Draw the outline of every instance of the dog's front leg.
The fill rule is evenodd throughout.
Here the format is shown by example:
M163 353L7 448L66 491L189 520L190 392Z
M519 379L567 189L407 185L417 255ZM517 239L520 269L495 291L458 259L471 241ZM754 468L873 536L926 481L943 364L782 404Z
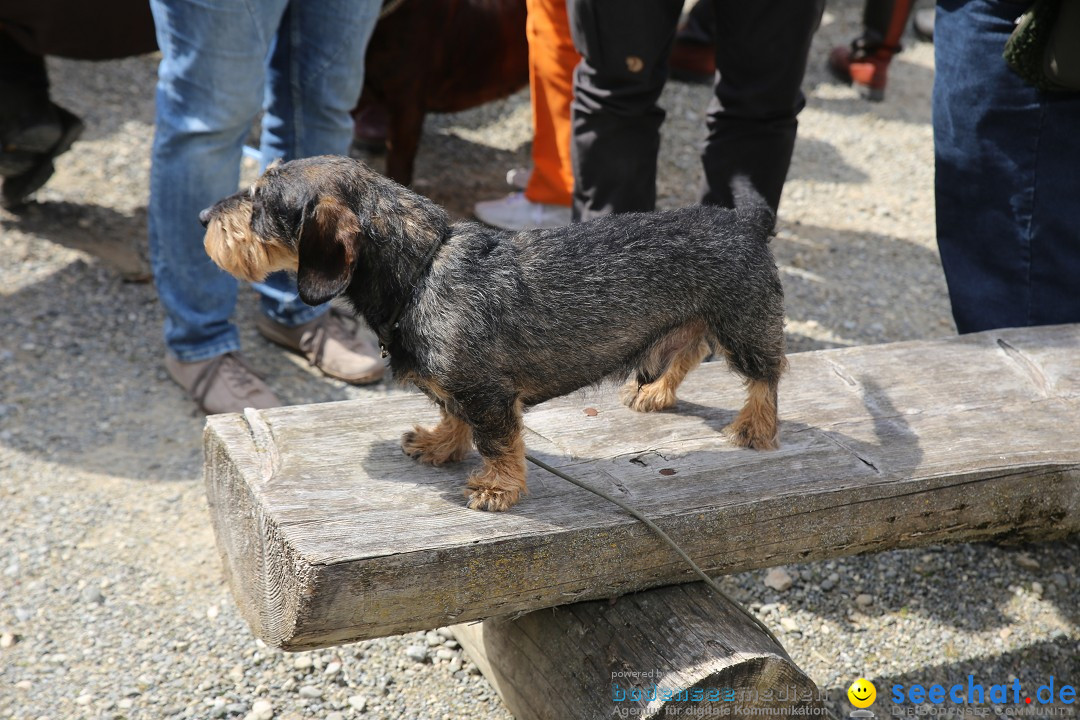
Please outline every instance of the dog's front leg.
M415 427L413 431L407 432L403 435L401 445L406 454L424 463L436 466L463 460L472 445L472 429L466 422L452 415L442 408L442 420L437 426L430 428Z
M481 510L504 511L516 504L522 494L527 493L526 480L525 449L522 433L521 404L517 401L509 404L507 413L488 408L472 426L476 446L484 461L483 468L469 477L465 494L468 498L468 507Z

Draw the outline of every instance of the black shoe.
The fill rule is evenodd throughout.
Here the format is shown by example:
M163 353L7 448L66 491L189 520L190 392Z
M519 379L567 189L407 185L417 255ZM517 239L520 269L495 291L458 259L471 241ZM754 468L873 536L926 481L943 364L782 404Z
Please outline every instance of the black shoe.
M45 122L26 128L5 144L0 156L0 174L5 175L0 194L0 207L10 210L23 205L27 197L45 184L54 172L53 159L69 149L86 127L79 118L60 106L52 104L58 122ZM7 173L4 168L12 169L17 172Z

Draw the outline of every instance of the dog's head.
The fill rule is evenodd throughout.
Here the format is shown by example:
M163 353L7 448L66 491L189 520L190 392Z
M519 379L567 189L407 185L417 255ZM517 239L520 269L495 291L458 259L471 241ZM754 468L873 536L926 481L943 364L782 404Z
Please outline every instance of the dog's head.
M318 305L340 294L351 280L356 261L355 241L361 229L355 213L343 204L335 175L335 158L312 158L270 167L251 188L228 197L200 213L200 220L207 229L204 244L207 252L218 266L240 279L257 282L276 270L295 270L300 298L309 305Z
M270 167L249 190L230 196L200 214L200 219L207 228L205 246L212 259L221 267L242 280L257 281L276 270L295 270L300 298L310 305L321 304L342 293L350 285L363 252L371 263L375 257L389 258L406 263L418 260L447 232L448 222L445 210L382 176L359 161L339 156L321 156L301 159Z
M297 270L296 250L287 243L257 235L252 231L252 197L250 191L242 191L223 199L201 212L198 218L205 228L204 247L211 259L221 268L237 278L251 282L259 282L272 272L279 270Z

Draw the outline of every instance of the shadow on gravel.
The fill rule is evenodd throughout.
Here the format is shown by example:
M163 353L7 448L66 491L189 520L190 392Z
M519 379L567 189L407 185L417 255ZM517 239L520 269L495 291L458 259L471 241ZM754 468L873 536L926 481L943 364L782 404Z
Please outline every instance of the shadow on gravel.
M106 475L154 481L201 478L203 416L163 369L162 313L153 285L129 283L104 264L79 260L2 297L0 320L0 410L0 444L55 464ZM329 401L388 391L384 384L356 389L326 378L307 367L307 362L262 339L253 329L257 302L253 290L242 290L235 316L246 358L287 404Z
M838 339L835 343L789 331L788 352L815 350L846 345L918 339L928 337L927 328L938 322L941 336L956 333L951 324L940 324L951 317L945 281L939 258L935 251L899 237L878 233L856 232L819 226L780 221L780 233L772 243L785 291L785 305L792 320L814 324ZM904 276L898 278L896 268L904 268Z
M925 89L932 87L934 74L931 69L906 61L902 52L890 64L889 79L884 102L871 102L856 96L841 99L816 96L812 99L813 106L826 112L847 116L871 115L887 121L929 126L931 122L931 107L929 98L924 95ZM825 72L813 78L818 81L841 84Z
M813 162L800 162L798 158L793 160L788 176L788 180L803 180L855 184L868 182L870 178L861 170L845 161L843 156L832 143L827 142L802 135L796 139L798 156L815 158Z
M134 215L126 215L108 207L64 201L54 202L32 202L11 216L2 216L0 230L14 229L96 256L128 282L148 282L151 278L147 244L147 214L145 208L139 208Z
M830 560L824 569L821 563L798 566L820 575L804 582L805 593L797 599L795 606L840 625L845 632L856 633L894 617L932 619L935 625L925 642L944 647L947 655L971 633L992 634L1003 632L1002 645L1014 645L1019 639L1010 637L1008 628L1015 625L1017 610L1013 601L1019 596L1035 595L1054 606L1062 624L1076 627L1080 622L1079 585L1073 564L1080 546L1080 536L1057 541L1018 544L1014 541L943 544ZM863 592L873 596L872 605L858 608L855 598ZM823 589L825 577L832 569L837 577L835 588ZM1071 639L1072 653L1080 659L1080 636ZM919 637L906 637L903 647L918 648ZM775 603L784 597L766 592L764 599ZM940 629L936 624L954 628L956 636Z

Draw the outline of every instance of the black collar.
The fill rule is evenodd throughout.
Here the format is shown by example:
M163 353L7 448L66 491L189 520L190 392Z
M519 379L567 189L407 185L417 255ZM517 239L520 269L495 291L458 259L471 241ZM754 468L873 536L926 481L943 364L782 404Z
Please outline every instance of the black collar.
M436 255L451 235L447 230L427 253L419 269L412 279L409 290L409 294L395 310L388 321L383 327L382 331L378 333L381 358L387 358L390 354L390 348L394 340L394 335L399 326L399 321L405 309L416 290L423 276L428 272L434 261Z

